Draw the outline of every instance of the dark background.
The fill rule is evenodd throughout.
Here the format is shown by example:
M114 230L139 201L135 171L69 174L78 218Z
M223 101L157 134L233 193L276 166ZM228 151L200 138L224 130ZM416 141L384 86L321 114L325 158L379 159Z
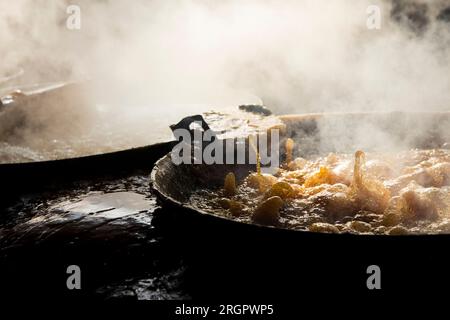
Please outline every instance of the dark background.
M85 178L63 183L64 176L47 167L45 173L48 178L52 177L50 186L28 184L22 193L10 191L8 197L3 199L0 260L1 264L1 294L4 299L52 299L68 302L82 300L106 301L118 299L122 301L182 299L212 303L281 303L285 309L300 299L302 303L322 301L352 301L356 299L390 299L398 295L411 298L441 296L450 283L447 253L450 236L423 236L391 237L313 234L226 224L154 203L148 211L117 219L107 220L63 220L55 223L45 214L50 204L61 199L78 199L92 191L115 192L126 190L144 195L152 201L156 199L149 186L149 161L153 161L167 152L170 145L164 144L142 149L66 162L65 171ZM66 267L73 263L81 267L82 290L68 290L66 286ZM366 284L368 265L377 264L381 269L381 291L368 290ZM25 222L40 215L43 220L31 228ZM105 165L101 169L95 165L100 159ZM27 179L34 179L30 168ZM81 164L83 174L76 172ZM40 164L32 164L36 170ZM113 169L114 175L106 172Z

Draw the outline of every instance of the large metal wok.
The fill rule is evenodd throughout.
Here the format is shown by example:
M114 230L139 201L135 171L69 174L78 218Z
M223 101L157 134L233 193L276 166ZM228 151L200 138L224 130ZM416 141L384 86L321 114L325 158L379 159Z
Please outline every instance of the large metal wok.
M103 174L117 174L125 170L151 169L156 160L171 149L173 141L170 141L170 131L164 120L170 122L171 117L176 118L185 111L182 106L174 106L174 115L169 114L169 106L140 104L142 100L130 98L130 104L134 109L130 109L115 100L96 83L90 82L80 82L72 83L55 83L13 87L0 90L0 143L5 144L18 152L29 150L39 156L27 159L20 154L19 158L8 161L8 151L1 146L0 161L1 194L20 193L49 186L56 186L60 183ZM226 117L219 113L212 115L215 121L228 121ZM188 106L199 111L203 111L204 106ZM6 155L6 160L1 156Z
M325 114L290 115L279 117L284 124L281 140L292 137L298 144L297 155L304 157L315 155L325 155L330 152L347 152L351 153L358 149L373 151L395 151L413 148L447 148L450 141L450 113L408 113L395 112L391 113L347 113ZM191 204L189 199L193 192L200 189L213 189L222 186L226 173L233 172L239 180L248 175L250 171L255 171L255 165L246 164L242 165L216 164L211 165L203 164L192 165L188 164L175 165L169 153L157 162L151 176L152 185L162 202L168 205L186 209L193 215L236 225L241 224L231 218L212 214ZM280 143L280 154L282 159L284 152L283 143ZM265 229L274 227L260 226Z
M230 218L212 214L193 205L188 198L197 189L213 189L222 186L226 173L233 171L240 180L250 171L255 169L254 165L174 165L169 154L157 162L151 175L151 183L165 209L161 214L161 219L191 254L191 262L195 264L193 281L199 277L208 279L199 290L204 292L218 285L224 288L224 295L231 294L241 296L256 295L292 298L292 292L285 292L285 288L307 290L308 294L332 298L333 294L345 287L354 290L355 295L367 291L366 282L368 265L378 265L384 272L384 282L390 293L408 290L412 294L421 290L447 286L450 282L446 272L450 265L444 254L450 244L450 235L418 235L396 236L337 234L329 234L290 230L239 222ZM438 148L447 147L450 140L450 113L394 113L352 113L293 115L279 117L286 126L283 137L292 137L299 146L298 155L306 156L334 151L375 150L396 150L404 148ZM222 273L218 282L217 269ZM246 265L245 271L239 267Z

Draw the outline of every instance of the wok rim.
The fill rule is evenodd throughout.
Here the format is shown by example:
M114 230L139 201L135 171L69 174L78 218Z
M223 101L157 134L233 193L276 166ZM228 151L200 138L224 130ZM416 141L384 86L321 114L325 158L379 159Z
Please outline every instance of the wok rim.
M66 162L81 161L86 161L96 159L100 159L103 157L111 157L120 155L126 153L141 151L149 148L163 146L172 144L175 141L168 141L164 142L156 142L156 143L122 149L100 153L96 153L78 156L79 157L71 157L55 159L50 159L33 161L19 162L10 162L0 163L0 168L8 168L30 166L41 166L50 165L58 163L58 164Z

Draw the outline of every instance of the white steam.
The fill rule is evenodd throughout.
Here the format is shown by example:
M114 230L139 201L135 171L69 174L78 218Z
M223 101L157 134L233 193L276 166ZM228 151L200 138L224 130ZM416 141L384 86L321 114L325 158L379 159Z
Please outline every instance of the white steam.
M411 1L406 1L394 23L391 16L392 6L391 1L254 1L132 1L50 1L21 0L13 2L4 0L0 5L2 70L25 69L28 79L46 80L89 77L100 83L118 87L120 95L137 96L143 99L179 103L216 101L236 90L258 95L278 111L298 112L340 110L448 108L450 80L449 24L444 21L436 22L436 17L445 6L445 1L415 1L430 5L425 15L431 22L423 34L417 35L407 28L408 18L401 15L403 9L407 14ZM78 4L81 9L82 30L73 31L65 29L67 15L65 10L68 4ZM371 4L378 4L382 11L381 30L368 30L366 26L366 7ZM401 1L394 1L398 8Z
M275 113L296 113L329 111L382 110L449 110L450 95L450 25L444 13L449 1L353 0L326 1L302 0L277 1L273 0L226 1L212 0L149 1L93 0L58 1L32 0L0 1L0 55L0 73L5 74L24 69L23 82L91 79L100 97L118 106L113 111L143 117L139 110L129 107L134 105L147 106L158 115L159 123L165 127L170 117L177 118L198 109L157 108L167 104L209 106L200 108L211 109L217 104L232 104L258 101L254 96L260 97ZM369 30L366 26L367 15L366 10L369 5L380 5L382 15L381 30ZM66 25L68 4L80 5L81 11L81 30L67 30Z

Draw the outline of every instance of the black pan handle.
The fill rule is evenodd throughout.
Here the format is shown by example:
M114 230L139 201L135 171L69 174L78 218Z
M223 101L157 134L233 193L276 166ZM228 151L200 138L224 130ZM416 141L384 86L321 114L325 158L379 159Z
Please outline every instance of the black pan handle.
M177 123L178 124L170 125L171 130L173 131L177 129L183 129L191 131L190 125L195 122L197 122L201 123L202 128L205 132L206 131L211 129L204 119L202 115L192 115L194 116L189 116L184 118Z
M217 133L219 133L212 130L204 119L202 115L195 115L186 117L181 120L176 124L170 125L170 127L176 138L175 130L179 129L188 130L190 137L190 141L189 143L192 147L192 152L190 156L195 162L195 155L198 154L194 151L201 149L202 154L206 146L218 140ZM211 134L211 139L208 141L204 141L202 138L199 142L195 140L199 137L203 137L204 132L208 131L208 129ZM196 127L192 128L190 124L197 123L201 125L201 129ZM184 143L182 136L178 137L178 142ZM201 131L199 135L197 134Z
M217 134L219 133L223 133L225 131L220 131L218 132L211 130L209 126L205 120L202 115L192 115L194 116L189 116L184 118L181 120L176 124L170 125L170 128L173 132L178 129L184 129L189 131L193 142L194 135L194 131L199 130L195 128L193 129L190 127L192 123L200 123L203 132L210 130L212 137L211 141L213 141L217 138Z

